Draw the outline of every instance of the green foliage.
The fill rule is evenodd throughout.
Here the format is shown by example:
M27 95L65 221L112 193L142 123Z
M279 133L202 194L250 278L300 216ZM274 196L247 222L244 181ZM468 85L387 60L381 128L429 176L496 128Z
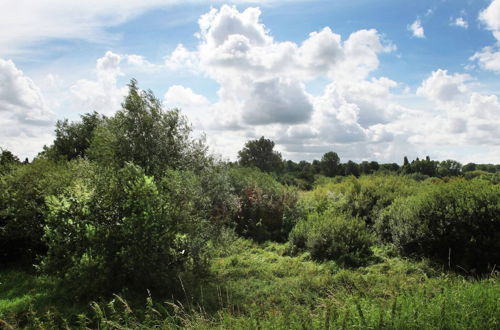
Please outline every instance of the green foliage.
M6 174L10 171L16 166L20 164L19 158L13 154L13 153L8 150L0 148L0 175Z
M388 209L381 214L377 224L378 230L389 234L396 245L404 254L409 255L429 257L443 264L467 270L485 271L500 263L500 186L492 184L482 180L457 180L437 185L432 185L412 196L397 199Z
M267 240L282 241L286 241L288 234L301 214L297 208L298 196L296 190L290 187L283 186L270 175L262 172L256 169L248 168L233 168L230 173L232 183L235 193L239 199L240 206L234 220L236 232L245 237L250 237L260 242Z
M209 164L209 160L206 154L206 148L202 140L195 140L190 137L191 129L186 118L177 109L165 111L160 102L151 91L140 91L136 81L132 80L129 86L129 92L122 105L123 109L119 111L112 117L105 121L103 125L96 130L88 151L89 157L104 166L114 165L119 168L124 166L126 162L131 162L142 167L147 175L152 175L156 178L161 177L168 168L179 169L190 169L197 170Z
M346 213L365 221L368 226L372 226L379 213L394 201L397 197L410 195L419 189L419 184L415 181L406 177L394 175L374 175L370 176L363 176L359 178L352 177L348 177L341 180L320 180L313 191L305 193L300 203L302 207L312 213L317 212L321 213L330 208L334 209L341 213Z
M89 147L96 129L105 121L105 117L100 115L96 112L88 113L81 116L81 121L77 122L70 122L66 119L57 121L55 132L56 137L52 146L45 149L42 154L51 159L56 160L60 159L71 160L78 157L85 158Z
M188 291L184 300L176 302L148 297L140 302L135 302L116 295L109 300L91 303L88 312L68 315L46 305L17 317L7 312L10 306L1 305L2 300L13 293L0 292L0 324L15 327L40 328L157 329L329 329L354 328L383 329L497 329L500 324L498 298L500 291L500 285L497 276L481 280L472 280L449 274L439 274L426 263L388 257L378 251L381 262L365 268L346 270L340 269L332 263L317 263L307 259L307 254L294 257L284 255L285 245L276 243L261 245L237 238L229 247L226 254L216 258L212 265L213 281L199 288L199 294ZM0 282L15 283L0 272Z
M170 171L158 184L140 168L132 164L128 164L116 173L102 170L90 177L76 182L62 194L47 199L48 214L44 237L49 250L42 263L42 270L62 278L65 286L73 290L76 295L103 295L128 288L141 292L150 289L160 292L172 292L178 274L186 269L197 270L204 268L206 248L209 237L208 222L204 217L204 212L208 212L208 205L204 199L198 178L193 173Z
M321 171L325 176L332 177L336 175L340 174L340 159L336 152L328 152L323 155L321 160L320 163Z
M283 166L282 161L281 154L273 150L275 145L273 141L266 139L262 135L261 139L248 141L242 150L238 152L239 165L249 167L255 167L265 172L280 172Z
M33 257L45 251L45 245L42 241L43 229L46 211L45 198L50 195L61 193L65 187L71 183L74 179L85 171L89 164L84 161L65 163L58 163L45 159L37 159L30 164L19 166L0 178L0 260L13 260L25 257Z
M371 247L374 242L372 235L368 231L364 222L360 219L336 213L330 209L322 213L311 213L307 218L296 225L290 234L290 242L292 249L300 251L304 250L308 251L315 260L332 260L343 266L354 267L367 264L372 254Z

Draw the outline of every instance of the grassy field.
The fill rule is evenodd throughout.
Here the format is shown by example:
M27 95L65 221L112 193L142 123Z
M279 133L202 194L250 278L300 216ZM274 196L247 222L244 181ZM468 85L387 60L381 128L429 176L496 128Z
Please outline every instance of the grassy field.
M224 329L389 329L500 329L500 285L497 277L489 276L482 279L472 279L448 273L425 262L414 262L390 256L389 249L376 249L373 265L353 270L340 268L333 262L318 263L310 260L308 253L293 257L287 255L287 245L274 243L259 244L235 237L219 254L212 264L211 274L195 285L185 278L184 298L179 300L158 299L153 294L145 301L135 297L128 297L126 292L109 301L79 304L72 301L70 293L59 291L50 278L40 277L24 268L4 270L0 271L0 319L4 328L37 328L41 329L66 328L136 329L185 327L195 329L219 328Z

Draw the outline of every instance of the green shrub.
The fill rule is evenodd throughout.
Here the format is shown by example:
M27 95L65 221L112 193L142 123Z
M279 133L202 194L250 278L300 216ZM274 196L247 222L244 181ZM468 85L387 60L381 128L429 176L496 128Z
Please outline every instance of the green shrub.
M479 271L484 271L500 263L500 186L480 180L455 180L444 184L433 186L429 186L416 195L396 200L378 219L377 228L379 232L384 232L389 235L398 248L406 255L431 258L443 264L468 270L475 269Z
M0 261L15 260L25 257L32 257L45 252L46 247L42 240L46 209L45 198L50 195L59 193L90 166L87 162L81 160L67 163L58 163L44 159L37 159L30 164L14 167L12 171L0 178Z
M177 283L179 274L186 270L201 271L206 269L209 236L211 232L207 215L210 204L201 187L199 177L190 172L168 171L158 184L152 177L146 176L141 168L128 163L124 168L115 173L101 169L91 177L77 181L62 194L47 199L48 215L44 238L48 246L48 252L41 264L43 270L62 279L65 286L78 296L91 296L104 295L128 288L143 293L148 289L159 294L172 292Z
M305 250L309 251L312 257L317 260L334 260L339 264L345 266L358 266L365 265L369 260L372 255L371 246L373 243L373 238L367 229L365 223L358 218L353 218L349 216L336 213L331 210L321 213L313 213L308 216L306 220L299 222L291 232L289 240L293 250Z
M288 234L293 227L300 215L297 205L298 198L297 191L290 187L283 186L270 175L253 168L244 168L238 167L231 170L230 174L232 185L236 194L239 199L239 209L234 218L235 229L237 233L245 237L249 237L260 242L267 240L271 240L283 242L287 240Z
M330 208L332 208L342 213L346 213L364 220L368 226L372 226L381 211L392 203L397 197L410 195L417 191L422 184L406 177L394 175L371 175L357 178L351 176L346 178L339 182L338 180L323 180L313 191L305 193L301 203L302 207L308 210L310 213L317 212L321 213Z

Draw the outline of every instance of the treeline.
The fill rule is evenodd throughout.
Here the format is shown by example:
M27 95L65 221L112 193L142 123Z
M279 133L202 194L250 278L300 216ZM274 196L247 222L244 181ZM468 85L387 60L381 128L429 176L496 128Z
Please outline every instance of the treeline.
M297 186L302 189L311 189L315 180L320 176L330 177L341 176L358 176L379 173L409 175L418 180L423 180L429 177L448 177L463 176L470 178L481 176L498 181L500 180L500 165L490 164L480 164L470 163L463 165L457 161L453 160L438 161L432 160L428 156L424 159L417 158L409 162L407 156L404 157L402 165L395 163L379 163L375 161L365 161L358 163L351 160L343 163L337 153L332 151L325 153L320 160L314 160L310 162L304 160L297 163L291 160L284 160L279 152L274 150L275 143L271 140L261 136L260 139L248 141L243 149L239 153L239 164L243 166L254 166L263 171L275 174L282 183Z
M5 264L23 259L35 264L41 273L57 278L72 296L80 299L106 296L126 289L143 293L149 290L162 297L182 295L181 289L190 282L208 277L210 263L228 231L259 242L269 241L288 242L290 254L307 252L317 261L332 260L345 267L359 267L373 262L373 246L389 244L403 256L430 259L453 270L465 269L469 273L491 272L499 261L500 187L495 180L481 174L468 177L463 174L485 169L487 165L463 166L454 161L436 162L429 159L395 164L341 162L337 154L331 151L313 163L284 161L270 140L263 138L248 142L239 153L239 164L227 164L210 155L203 140L192 138L190 125L178 110L164 110L160 102L151 92L142 91L133 80L120 111L109 118L96 113L82 115L80 122L58 121L55 142L43 150L31 163L23 164L9 151L2 151L0 162L0 263ZM316 179L316 187L311 191L299 194L297 187L310 188Z

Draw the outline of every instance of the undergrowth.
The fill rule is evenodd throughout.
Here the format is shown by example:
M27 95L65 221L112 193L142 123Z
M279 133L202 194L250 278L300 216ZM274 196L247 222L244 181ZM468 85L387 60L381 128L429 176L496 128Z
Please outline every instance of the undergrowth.
M212 265L210 278L197 286L185 285L183 300L159 299L150 294L140 304L137 298L129 300L120 295L107 302L93 302L87 306L65 305L50 284L50 279L38 277L23 270L1 271L0 276L0 317L3 328L18 328L53 329L57 328L142 329L158 328L163 329L183 328L198 329L343 329L498 329L500 325L500 285L495 274L481 279L470 279L438 269L425 261L417 262L390 256L389 249L373 249L378 261L364 268L343 269L332 262L319 263L312 261L308 252L294 257L287 255L287 245L274 243L257 244L247 240L238 238L220 250Z

